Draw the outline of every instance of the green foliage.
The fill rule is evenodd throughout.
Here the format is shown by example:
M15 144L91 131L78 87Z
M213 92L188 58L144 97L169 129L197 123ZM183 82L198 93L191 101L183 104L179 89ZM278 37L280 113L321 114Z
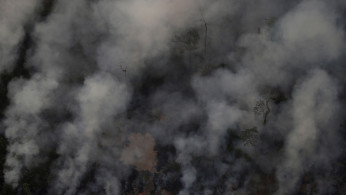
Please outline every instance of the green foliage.
M241 131L241 138L244 143L244 145L248 145L249 144L253 146L255 146L257 142L259 136L258 135L257 127L252 127L254 128L247 129L243 131Z

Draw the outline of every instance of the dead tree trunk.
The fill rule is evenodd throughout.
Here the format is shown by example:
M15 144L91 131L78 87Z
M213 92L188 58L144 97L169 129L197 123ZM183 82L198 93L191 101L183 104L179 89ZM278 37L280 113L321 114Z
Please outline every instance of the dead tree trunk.
M271 99L267 99L266 102L266 107L267 109L265 113L264 114L264 119L263 124L265 125L266 124L268 115L270 112L271 111L269 107L269 100Z
M205 33L203 34L205 34L204 41L204 56L206 60L207 54L207 44L208 28L208 24L205 19L202 8L199 6L200 13L201 15L201 19L204 24Z
M123 71L125 79L126 81L126 75L127 67L123 68L121 64L120 66L122 71Z

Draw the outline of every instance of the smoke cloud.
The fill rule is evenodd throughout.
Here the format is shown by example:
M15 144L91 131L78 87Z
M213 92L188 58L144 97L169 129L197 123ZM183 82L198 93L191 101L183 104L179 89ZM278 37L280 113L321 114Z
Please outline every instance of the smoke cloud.
M63 0L56 1L37 0L0 0L0 77L1 117L0 162L2 194L231 194L345 194L345 110L345 40L346 2L339 0L296 0L292 1L276 0L241 1L237 0Z

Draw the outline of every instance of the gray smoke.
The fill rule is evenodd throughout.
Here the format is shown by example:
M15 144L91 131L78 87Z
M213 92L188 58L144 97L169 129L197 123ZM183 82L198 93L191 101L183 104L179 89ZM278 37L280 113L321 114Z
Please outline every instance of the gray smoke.
M3 166L3 194L9 189L18 194L30 192L34 194L210 194L293 194L302 193L333 194L345 192L344 179L345 159L344 148L345 62L345 38L346 4L341 0L296 0L292 1L276 0L241 1L237 0L63 0L50 1L44 0L16 1L0 0L1 99L1 133L6 143ZM30 184L39 181L45 184Z
M0 72L13 70L15 60L17 56L17 46L21 40L24 36L26 26L34 20L34 14L37 10L39 5L39 0L19 0L15 1L1 0L0 3L0 53L1 57L0 68Z

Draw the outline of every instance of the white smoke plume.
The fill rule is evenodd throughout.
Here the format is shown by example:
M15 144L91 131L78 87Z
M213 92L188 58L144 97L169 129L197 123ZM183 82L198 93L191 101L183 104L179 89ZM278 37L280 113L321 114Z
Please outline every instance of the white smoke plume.
M343 183L345 176L345 121L343 108L345 104L345 40L346 3L341 0L256 0L86 0L0 0L0 114L1 118L0 157L0 193L5 194L293 194L344 194L346 189Z
M34 19L34 15L38 8L40 4L39 0L18 0L14 1L6 0L1 0L0 3L0 53L1 57L0 66L0 72L7 71L11 71L14 67L15 59L17 58L16 54L19 49L20 43L25 35L25 29Z

